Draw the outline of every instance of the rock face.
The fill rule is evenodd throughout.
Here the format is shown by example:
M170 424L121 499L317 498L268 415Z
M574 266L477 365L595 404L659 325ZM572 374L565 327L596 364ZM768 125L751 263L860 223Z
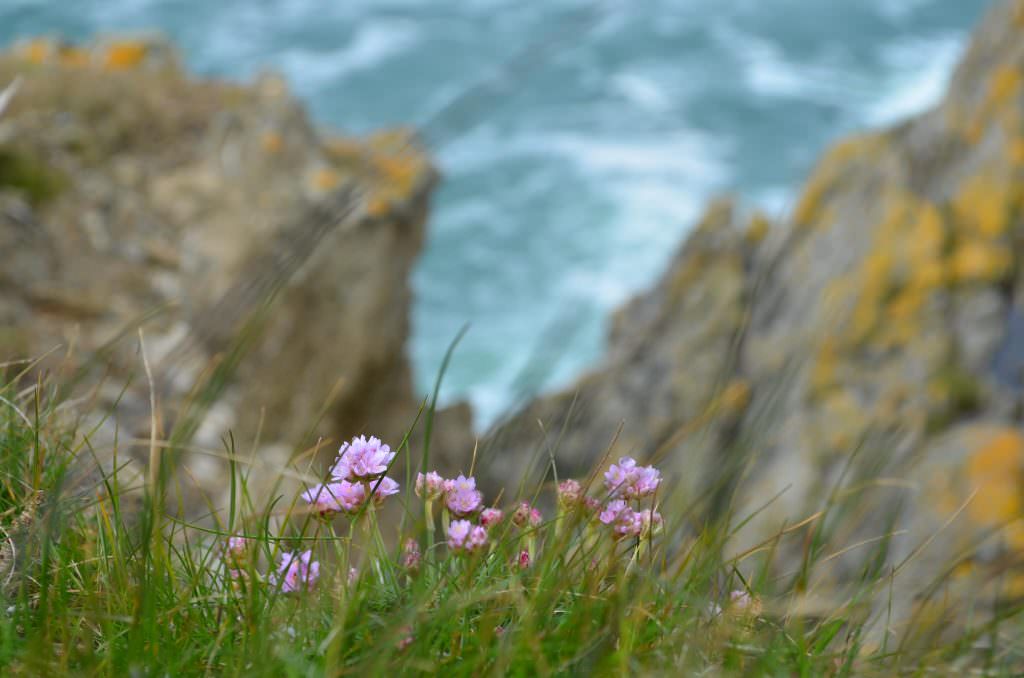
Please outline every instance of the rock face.
M131 429L148 420L148 390L135 327L141 325L166 419L177 418L189 392L216 379L215 367L234 359L238 336L250 338L245 355L216 405L198 421L198 444L222 449L221 435L232 429L240 454L258 447L279 451L273 462L283 464L294 447L312 443L318 433L336 438L368 431L398 442L416 412L405 346L409 325L409 271L421 247L429 196L437 175L408 134L393 131L357 141L318 134L280 80L267 75L250 87L185 78L169 49L153 41L107 41L86 49L34 40L0 57L0 83L21 77L21 87L0 119L0 362L50 353L43 364L70 372L94 361L100 412L118 405L118 425ZM331 211L338 189L358 185L363 197L358 215L345 221ZM283 283L274 304L260 314L262 332L246 334L244 329L271 290ZM332 226L312 246L302 233L314 217ZM211 460L191 460L207 470ZM295 252L311 247L308 258Z
M684 497L698 500L700 518L740 520L757 511L737 536L736 549L755 544L826 507L832 512L778 547L802 553L808 533L826 531L835 550L864 539L885 541L890 566L914 554L896 588L908 606L932 584L1014 596L1024 592L1024 514L1024 438L1021 402L1024 378L1024 1L1000 3L980 27L941 104L906 124L839 143L822 158L789 220L770 224L760 215L744 216L728 201L712 206L656 287L618 312L604 365L565 392L540 398L489 435L485 468L504 485L527 472L527 451L539 449L545 461L550 448L566 474L591 467L614 442L614 453L659 458L675 475ZM838 579L865 567L855 550L833 561Z

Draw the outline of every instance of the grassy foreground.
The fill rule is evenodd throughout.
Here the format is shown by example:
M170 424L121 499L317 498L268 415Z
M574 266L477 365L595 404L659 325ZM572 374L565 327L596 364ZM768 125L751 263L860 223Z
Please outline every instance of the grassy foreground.
M780 578L769 569L774 542L755 557L724 557L730 532L721 525L696 526L682 503L670 501L670 483L653 482L630 500L639 517L645 508L660 507L664 525L638 519L634 529L606 511L621 491L604 476L609 463L557 493L554 482L500 499L481 498L470 485L446 489L424 477L417 494L411 472L378 501L330 501L280 492L270 496L251 496L241 450L232 466L228 509L189 520L152 506L174 506L175 483L154 476L134 488L116 471L98 474L89 431L51 383L0 382L0 585L0 666L4 675L361 675L443 673L451 675L943 675L966 671L973 675L1019 675L1024 663L1023 628L1015 610L953 635L914 636L914 629L886 632L884 602L885 574L869 571L830 610L799 612L811 572L829 566L830 550L809 548L804 568L792 577ZM351 478L344 492L373 492L382 486L380 473L354 470L346 463L334 479ZM301 455L281 474L303 478L311 489L326 477L310 472L309 455ZM463 500L468 531L486 522L487 528L447 537L453 507ZM389 466L411 454L417 467L421 451L394 440L394 458L377 456ZM482 506L505 508L504 515L479 513ZM235 456L230 447L210 454Z

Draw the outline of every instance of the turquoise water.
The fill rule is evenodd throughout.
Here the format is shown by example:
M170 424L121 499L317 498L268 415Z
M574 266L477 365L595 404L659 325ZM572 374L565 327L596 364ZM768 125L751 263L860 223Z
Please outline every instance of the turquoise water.
M925 108L938 98L971 29L988 3L977 0L646 0L602 3L586 23L577 16L595 3L570 0L260 0L73 0L0 0L0 42L42 33L80 38L107 31L159 29L176 40L193 72L245 79L267 67L284 73L321 124L358 132L394 124L422 124L447 101L525 51L539 54L530 67L492 92L474 124L436 150L445 179L431 219L429 242L413 281L416 294L412 355L421 388L427 389L447 345L465 321L472 324L447 377L445 399L471 398L482 423L491 420L523 393L564 385L600 358L607 312L655 280L710 195L728 190L776 214L782 214L827 142L858 128L888 124Z

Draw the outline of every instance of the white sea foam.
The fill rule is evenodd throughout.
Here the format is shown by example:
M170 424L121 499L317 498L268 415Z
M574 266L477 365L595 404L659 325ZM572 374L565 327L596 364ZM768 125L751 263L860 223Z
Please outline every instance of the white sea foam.
M867 106L864 112L864 120L870 125L880 125L889 124L925 110L937 103L945 90L954 66L963 48L963 39L957 35L942 35L935 38L907 40L884 50L883 57L889 75L884 86L885 94Z
M297 47L286 50L277 57L277 66L297 84L300 90L316 90L330 83L334 83L353 73L374 68L386 60L409 49L417 42L420 33L414 22L401 20L380 20L362 25L349 41L340 48L329 50L318 50L302 47Z
M651 78L637 73L624 72L618 74L612 78L611 83L613 88L632 103L646 110L660 113L668 110L672 107L673 102L660 85Z

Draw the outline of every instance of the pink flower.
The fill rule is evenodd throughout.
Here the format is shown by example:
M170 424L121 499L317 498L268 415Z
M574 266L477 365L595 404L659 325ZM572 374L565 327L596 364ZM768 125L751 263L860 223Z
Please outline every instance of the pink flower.
M449 510L458 517L467 516L481 509L483 503L482 494L476 489L475 480L472 476L468 478L460 474L455 480L445 481L446 493L446 504Z
M563 506L568 507L576 504L580 502L582 495L582 488L579 482L573 479L569 479L559 483L557 489L558 502Z
M599 500L593 497L585 496L583 499L583 505L590 513L595 514L599 513L601 509L601 504Z
M421 560L421 554L418 543L414 538L408 538L405 543L403 549L402 565L404 569L410 572L416 572L419 568Z
M445 480L442 484L445 492L448 493L476 490L475 478L471 476L469 478L461 474L457 478L450 480Z
M627 487L625 491L628 496L639 499L654 494L661 482L661 476L659 471L652 466L647 466L636 469L635 477L631 486Z
M531 562L530 554L528 550L524 549L520 551L520 552L516 560L516 563L520 569L526 569L530 566Z
M480 523L484 528L489 528L501 522L505 514L500 509L492 508L485 508L480 515Z
M627 508L619 514L616 520L614 529L617 536L622 537L632 537L639 536L643 530L643 518L640 512L637 512Z
M388 446L376 437L371 437L367 440L365 436L360 436L340 446L338 457L331 471L331 476L338 480L369 480L378 478L386 472L395 455Z
M455 520L450 523L448 530L448 547L455 552L472 552L486 544L487 536L486 530L482 527L473 525L467 520Z
M283 592L288 593L311 589L315 584L319 576L320 564L312 559L312 551L308 550L301 553L282 552L276 573L270 574L270 582L275 586L279 586Z
M413 628L408 626L401 628L405 635L397 642L397 648L400 652L405 649L414 642Z
M359 573L357 567L350 567L348 572L346 581L349 586L354 585L358 581Z
M604 475L606 487L613 496L621 492L633 482L636 466L636 461L630 457L624 457L620 459L618 464L611 464Z
M638 499L654 494L661 482L660 472L653 466L639 467L635 460L629 457L622 457L617 464L611 464L605 475L605 486L613 496L620 494L625 497Z
M470 550L476 550L484 546L487 541L487 532L485 528L481 526L474 526L470 531L467 541L467 548Z
M456 550L463 548L466 540L473 525L467 520L455 520L450 523L448 529L448 544L449 548Z
M317 485L303 492L301 496L305 501L313 506L321 516L326 516L332 513L341 512L351 513L357 511L362 505L366 498L366 487L361 483L355 483L343 480L339 482Z
M243 563L247 560L250 540L244 537L238 536L230 536L226 542L224 552L224 558L227 563L234 567L241 567Z
M607 525L610 525L616 522L621 514L625 511L629 510L627 503L621 499L616 499L611 501L599 515L599 521Z
M541 524L543 518L539 510L530 506L525 500L518 505L512 515L512 522L518 527L523 527L528 526L535 527Z
M431 471L426 474L418 473L415 488L415 492L418 497L424 497L430 500L437 500L445 491L444 485L445 481L436 471Z
M371 488L375 486L374 495L374 500L377 505L381 504L387 497L398 493L400 488L400 483L386 476L378 481L370 481Z

